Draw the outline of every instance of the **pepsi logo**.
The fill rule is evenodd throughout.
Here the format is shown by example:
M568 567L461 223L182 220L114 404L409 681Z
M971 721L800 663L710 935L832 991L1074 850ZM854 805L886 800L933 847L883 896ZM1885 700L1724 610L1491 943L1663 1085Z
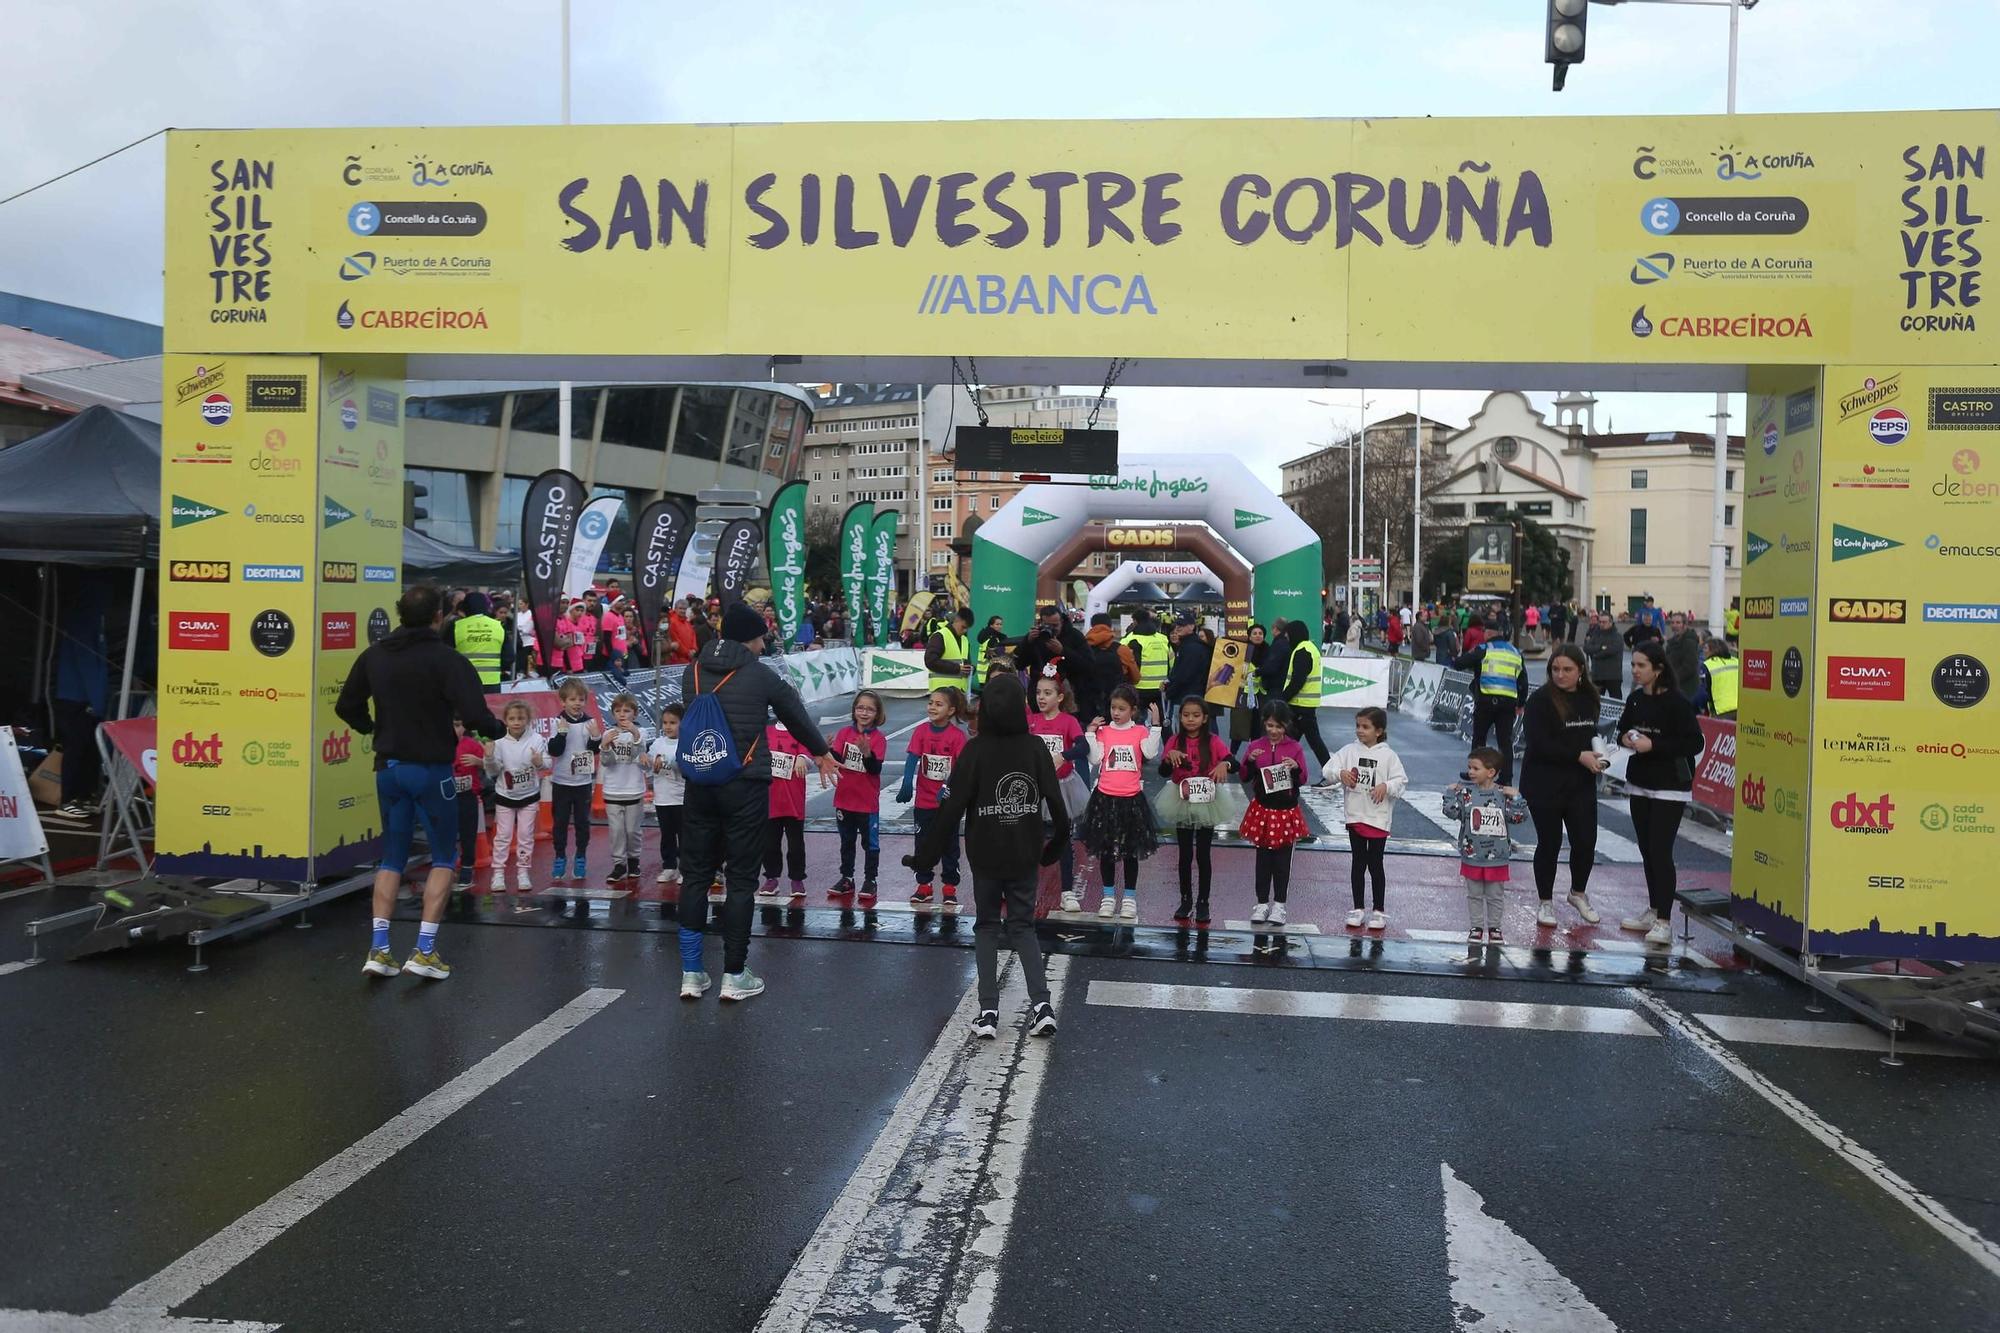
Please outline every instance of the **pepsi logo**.
M357 403L351 397L342 402L340 410L340 418L343 428L349 431L357 429L359 416Z
M1776 423L1766 423L1762 433L1762 449L1767 456L1774 455L1779 445L1780 433Z
M1885 408L1874 413L1869 422L1869 433L1877 443L1886 446L1895 446L1903 442L1909 432L1909 422L1905 413L1896 408Z
M200 408L201 415L207 423L217 426L225 424L230 420L233 413L233 404L225 394L213 393L204 398Z

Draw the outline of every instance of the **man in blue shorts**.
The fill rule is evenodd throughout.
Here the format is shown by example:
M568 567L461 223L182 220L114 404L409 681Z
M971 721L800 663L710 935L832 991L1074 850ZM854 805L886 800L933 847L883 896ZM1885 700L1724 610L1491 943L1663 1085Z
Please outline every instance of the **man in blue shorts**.
M387 977L403 972L437 980L447 979L451 969L437 953L436 937L453 882L458 841L453 763L457 740L453 720L462 719L467 732L497 739L505 726L489 712L476 669L440 636L441 599L437 588L419 584L406 589L397 605L400 628L362 652L349 673L334 710L357 734L372 735L383 844L374 886L372 940L364 972ZM422 919L416 949L399 968L389 949L389 916L411 852L412 834L421 820L434 857L423 894Z

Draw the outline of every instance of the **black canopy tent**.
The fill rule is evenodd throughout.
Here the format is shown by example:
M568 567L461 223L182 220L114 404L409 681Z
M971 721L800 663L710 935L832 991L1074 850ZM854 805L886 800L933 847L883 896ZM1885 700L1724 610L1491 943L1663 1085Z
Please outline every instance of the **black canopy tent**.
M403 574L406 582L425 581L443 584L510 588L521 580L521 557L517 551L493 552L449 544L407 527L403 531Z

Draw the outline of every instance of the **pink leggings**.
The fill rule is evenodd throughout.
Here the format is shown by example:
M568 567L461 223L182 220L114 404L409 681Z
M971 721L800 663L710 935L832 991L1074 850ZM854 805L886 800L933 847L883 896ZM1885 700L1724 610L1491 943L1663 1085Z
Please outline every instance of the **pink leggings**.
M539 803L533 803L516 809L503 803L496 805L491 857L493 876L504 883L509 848L513 848L523 885L527 883L533 856Z

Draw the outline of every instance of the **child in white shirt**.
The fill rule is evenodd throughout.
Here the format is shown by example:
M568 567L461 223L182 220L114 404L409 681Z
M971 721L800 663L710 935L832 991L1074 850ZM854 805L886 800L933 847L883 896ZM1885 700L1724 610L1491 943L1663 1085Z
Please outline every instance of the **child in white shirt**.
M660 733L648 748L648 761L653 774L653 798L660 839L661 867L655 883L679 883L678 854L685 781L677 767L678 732L685 709L681 702L666 704L662 715Z
M600 742L601 780L610 838L612 862L608 884L637 877L640 863L644 804L648 780L647 741L638 724L639 705L632 695L621 692L611 703L612 724Z
M1384 852L1392 829L1394 808L1407 787L1407 775L1398 755L1387 746L1388 718L1383 708L1362 708L1356 716L1356 742L1343 746L1330 760L1326 771L1337 778L1344 791L1344 817L1350 841L1353 909L1346 918L1347 928L1386 929ZM1371 878L1373 890L1373 915L1365 913L1364 888Z
M495 816L491 854L492 866L491 893L508 892L506 869L510 849L514 852L521 892L528 893L542 787L542 775L551 766L545 739L532 728L534 710L526 703L517 699L504 706L502 718L507 734L488 744L486 768L493 777Z

